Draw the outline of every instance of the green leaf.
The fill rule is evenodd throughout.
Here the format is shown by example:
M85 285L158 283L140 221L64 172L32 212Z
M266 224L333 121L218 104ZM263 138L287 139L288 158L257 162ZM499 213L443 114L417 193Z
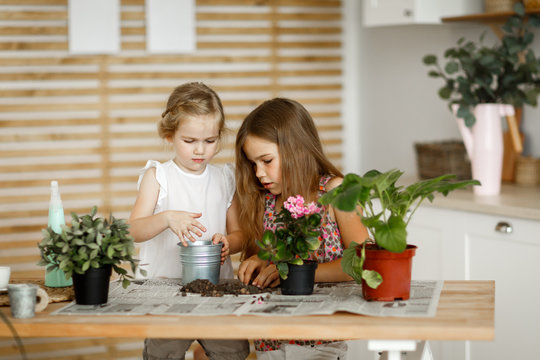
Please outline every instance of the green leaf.
M382 276L377 272L373 270L370 270L364 269L362 273L362 278L370 288L372 288L376 289L383 281Z
M127 275L127 271L123 268L118 266L116 266L114 267L115 271L116 272L121 275Z
M88 260L89 261L85 261L82 266L81 268L82 272L86 272L89 269L90 265L90 261Z
M519 16L524 17L525 15L525 8L523 3L519 2L515 2L513 6L513 9Z
M261 249L258 253L258 257L263 260L270 260L271 256L271 255L268 251L262 250Z
M449 74L453 74L459 71L459 65L457 62L453 61L449 62L448 62L445 67L445 71Z
M441 99L446 100L450 98L452 94L453 89L446 86L439 88L438 94Z
M361 270L362 272L361 265L359 269L358 267L356 249L359 244L353 241L349 247L343 251L343 256L341 262L341 266L343 271L354 279L357 283L361 283Z
M284 262L280 262L282 263L277 263L276 266L278 270L278 272L280 276L283 280L286 280L288 276L289 268L288 269L288 264Z
M307 248L311 251L317 250L320 246L320 242L318 238L319 237L308 237L307 239L306 237Z
M402 217L394 215L389 217L388 222L379 222L378 226L376 226L374 236L378 245L392 252L401 252L405 250L407 243L406 241L407 237L406 224Z
M114 247L112 245L107 248L107 257L109 258L113 258L115 251Z
M338 209L345 211L352 211L356 209L357 203L363 188L361 185L355 185L339 193L336 197L332 202L332 205Z
M423 57L423 63L426 65L433 65L437 63L437 57L434 55L427 55Z
M265 230L267 231L264 231L261 241L264 246L264 247L269 246L271 246L275 241L275 236L274 232L270 230Z

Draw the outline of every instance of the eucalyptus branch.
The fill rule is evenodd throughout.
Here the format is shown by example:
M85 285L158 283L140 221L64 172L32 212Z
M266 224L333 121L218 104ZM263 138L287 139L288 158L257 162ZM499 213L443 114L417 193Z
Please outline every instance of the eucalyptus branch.
M531 28L540 27L540 18L534 14L526 14L523 3L516 2L513 7L516 15L509 17L506 23L502 28L503 34L502 40L490 47L482 45L484 34L480 36L479 46L470 41L465 43L463 38L459 39L456 46L449 48L444 52L444 56L447 60L446 66L440 65L436 55L429 54L423 57L423 63L434 68L428 72L428 76L441 79L445 82L438 92L440 98L452 104L459 104L459 111L467 126L472 126L476 121L472 108L478 104L487 103L506 103L519 108L525 104L537 107L537 98L540 93L538 82L540 78L540 58L536 57L531 47L535 35Z

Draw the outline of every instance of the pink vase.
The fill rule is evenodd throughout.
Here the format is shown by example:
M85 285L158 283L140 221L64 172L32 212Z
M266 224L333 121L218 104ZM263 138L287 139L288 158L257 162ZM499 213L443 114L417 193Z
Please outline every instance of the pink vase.
M481 186L476 186L472 188L476 195L498 195L500 191L502 174L503 152L502 117L514 115L514 109L512 105L500 104L480 104L475 107L474 112L476 121L472 128L467 127L463 119L457 118L458 127L463 138L464 143L472 165L472 177L481 182ZM454 105L452 109L456 115L458 106Z

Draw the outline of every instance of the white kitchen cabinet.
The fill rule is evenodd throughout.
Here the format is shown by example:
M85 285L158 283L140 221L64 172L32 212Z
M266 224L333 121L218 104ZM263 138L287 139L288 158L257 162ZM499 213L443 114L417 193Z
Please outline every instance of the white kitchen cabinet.
M413 279L446 279L495 280L496 295L495 304L495 340L491 342L430 342L435 358L443 360L462 359L478 360L487 359L491 360L521 358L528 359L537 358L538 353L535 347L540 333L540 308L537 302L540 296L540 221L529 220L507 216L491 215L481 213L422 206L414 216L409 226L409 242L419 246L413 262ZM511 227L511 232L504 232L506 224Z
M416 24L437 24L441 23L441 18L447 16L459 16L469 14L483 12L482 0L378 0L363 0L363 25L368 27L377 26L393 25Z

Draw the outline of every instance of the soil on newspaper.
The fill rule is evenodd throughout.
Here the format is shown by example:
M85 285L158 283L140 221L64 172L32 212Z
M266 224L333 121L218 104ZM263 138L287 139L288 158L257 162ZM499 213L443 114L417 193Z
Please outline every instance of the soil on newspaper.
M258 293L268 292L268 290L263 290L251 285L245 285L238 280L221 283L216 285L205 279L197 279L185 285L181 288L182 295L185 296L189 293L198 293L202 296L211 297L220 297L226 294L239 295L260 294Z

